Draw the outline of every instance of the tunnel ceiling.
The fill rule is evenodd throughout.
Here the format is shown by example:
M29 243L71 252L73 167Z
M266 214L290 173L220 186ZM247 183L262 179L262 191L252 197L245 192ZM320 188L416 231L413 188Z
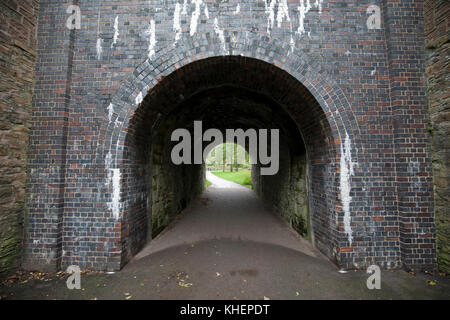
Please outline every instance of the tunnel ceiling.
M193 132L193 125L194 121L202 121L204 131L210 128L216 128L220 130L225 134L226 129L280 129L280 138L287 142L292 152L299 153L304 152L304 145L299 131L295 123L283 108L270 98L256 92L253 92L243 88L225 85L220 87L205 90L194 95L187 99L178 106L169 114L164 117L165 119L172 118L176 119L170 129L185 128ZM165 138L170 140L170 131L168 136Z
M152 130L171 117L176 117L176 127L190 128L195 120L203 120L204 128L232 129L265 128L280 128L280 139L286 140L292 150L299 152L304 151L304 144L299 142L305 138L305 144L312 146L326 144L325 139L329 127L323 128L325 116L320 106L313 96L301 83L284 71L263 61L239 56L227 56L210 58L191 63L160 79L158 84L149 92L138 109L131 123L135 128L136 138L145 140L152 135Z

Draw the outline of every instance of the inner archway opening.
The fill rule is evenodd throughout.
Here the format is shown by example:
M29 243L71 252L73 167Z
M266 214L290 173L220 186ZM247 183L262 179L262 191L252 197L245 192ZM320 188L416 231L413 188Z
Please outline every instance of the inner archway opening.
M246 187L252 189L251 169L251 164L254 160L250 158L250 155L244 147L236 143L222 143L212 148L212 149L205 158L206 172L206 188L210 185L216 186L215 184L209 180L222 181L216 179L214 175L220 178Z

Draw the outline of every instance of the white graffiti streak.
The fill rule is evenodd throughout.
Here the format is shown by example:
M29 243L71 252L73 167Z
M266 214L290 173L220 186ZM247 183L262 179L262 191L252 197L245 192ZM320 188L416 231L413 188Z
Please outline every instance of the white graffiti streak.
M344 212L344 230L348 237L348 240L351 247L353 239L351 225L350 205L352 198L350 195L351 187L350 179L354 174L354 163L352 162L351 151L351 141L346 131L346 135L344 143L341 143L340 151L341 155L340 162L340 196L342 205L342 209Z
M149 30L147 31L147 35L148 33L150 37L149 42L148 53L148 57L151 59L155 53L156 38L155 33L155 21L152 19L150 22Z

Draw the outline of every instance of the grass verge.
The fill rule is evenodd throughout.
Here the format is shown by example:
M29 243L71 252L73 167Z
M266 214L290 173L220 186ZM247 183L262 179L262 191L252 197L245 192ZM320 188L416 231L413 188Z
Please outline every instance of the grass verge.
M232 172L214 171L212 171L213 174L223 179L237 183L246 187L252 189L251 175L251 171L249 170L243 170L236 172L237 171Z

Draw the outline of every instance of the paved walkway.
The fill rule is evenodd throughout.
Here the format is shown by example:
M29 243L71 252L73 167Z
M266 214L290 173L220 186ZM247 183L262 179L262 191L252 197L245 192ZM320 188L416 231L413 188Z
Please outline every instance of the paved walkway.
M245 187L234 182L223 179L215 175L211 172L210 171L206 171L206 179L212 183L209 187L216 188L236 189L240 189L245 188Z
M275 245L295 250L314 257L321 256L319 252L312 247L310 243L298 235L285 221L268 209L252 190L233 182L222 179L207 171L207 178L212 184L206 189L204 193L182 212L175 222L170 225L134 258L138 260L153 253L180 245L188 245L201 241L223 239L241 241L250 241Z
M0 287L0 295L9 299L218 299L415 299L450 299L450 286L449 279L424 274L412 275L402 271L382 271L381 290L368 290L366 286L367 274L363 271L341 274L336 267L296 233L285 222L262 203L250 189L243 187L223 188L223 179L207 176L213 184L202 195L191 203L170 225L119 272L112 274L82 274L82 290L68 290L64 278L45 281L35 280L25 283Z

